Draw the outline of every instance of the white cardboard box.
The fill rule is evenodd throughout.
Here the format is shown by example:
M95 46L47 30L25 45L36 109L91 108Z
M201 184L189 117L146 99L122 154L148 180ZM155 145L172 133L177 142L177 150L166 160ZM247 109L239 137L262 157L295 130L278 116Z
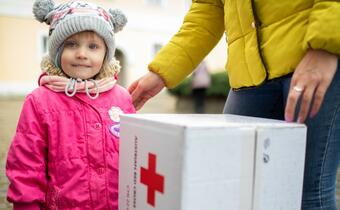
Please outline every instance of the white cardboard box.
M119 172L119 210L253 210L300 210L303 178L306 138L306 129L304 125L274 120L227 115L192 115L160 114L121 115L121 130Z

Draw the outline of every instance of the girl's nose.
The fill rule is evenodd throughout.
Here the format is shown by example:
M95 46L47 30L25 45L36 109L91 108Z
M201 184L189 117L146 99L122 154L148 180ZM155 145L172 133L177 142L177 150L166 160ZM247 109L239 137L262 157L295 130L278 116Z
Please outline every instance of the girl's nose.
M86 59L87 57L86 49L82 47L78 48L78 49L76 53L76 57L80 59Z

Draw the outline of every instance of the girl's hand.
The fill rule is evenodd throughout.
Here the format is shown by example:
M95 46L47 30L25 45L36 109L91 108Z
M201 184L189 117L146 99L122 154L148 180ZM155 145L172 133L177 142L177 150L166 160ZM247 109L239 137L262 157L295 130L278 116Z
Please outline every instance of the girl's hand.
M314 117L318 112L321 106L326 92L328 88L331 83L336 71L337 67L338 60L337 56L322 50L308 50L304 57L298 65L292 77L291 83L286 105L285 112L285 120L289 122L293 122L297 103L300 97L301 99L301 104L300 109L298 115L298 123L303 123L306 119L310 110L310 117Z
M132 83L128 89L132 97L132 101L137 111L138 110L151 98L160 92L165 86L165 85L161 77L154 73L150 71L145 75L134 82Z

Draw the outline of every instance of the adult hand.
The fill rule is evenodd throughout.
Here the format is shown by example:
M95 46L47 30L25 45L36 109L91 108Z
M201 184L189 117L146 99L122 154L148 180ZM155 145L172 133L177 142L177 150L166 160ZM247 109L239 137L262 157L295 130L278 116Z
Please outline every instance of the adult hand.
M149 72L131 84L128 90L132 96L132 100L136 110L138 110L151 98L160 92L165 86L165 85L161 77L156 74L152 72Z
M336 71L338 59L336 55L327 52L322 50L308 50L303 58L298 65L292 77L291 83L286 105L285 112L285 117L286 121L291 122L293 121L297 103L300 97L301 101L300 109L298 115L298 123L303 123L307 117L310 110L310 117L314 117L318 112L322 104L325 95L328 88L331 83Z

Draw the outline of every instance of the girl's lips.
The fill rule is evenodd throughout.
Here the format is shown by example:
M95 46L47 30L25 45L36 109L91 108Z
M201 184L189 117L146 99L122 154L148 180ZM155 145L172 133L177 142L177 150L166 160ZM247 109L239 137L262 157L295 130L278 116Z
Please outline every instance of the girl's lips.
M72 64L73 67L84 67L89 68L90 66L89 65L79 64Z

